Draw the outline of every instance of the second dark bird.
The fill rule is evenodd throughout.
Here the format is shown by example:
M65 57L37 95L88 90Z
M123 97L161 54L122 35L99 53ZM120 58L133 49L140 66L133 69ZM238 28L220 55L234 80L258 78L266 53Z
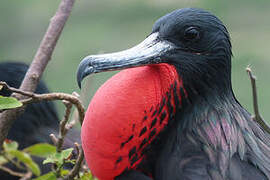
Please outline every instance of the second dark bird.
M51 133L58 134L59 122L59 117L57 109L54 102L50 101L41 101L43 102L30 104L26 107L25 112L16 119L9 132L7 138L11 140L19 142L19 150L35 144L40 143L52 143L52 142L49 136ZM19 88L22 81L28 69L28 65L18 62L9 62L0 62L0 80L5 82L12 87ZM67 135L64 144L64 149L74 147L74 142L80 142L80 135L79 131L72 129ZM50 164L42 165L43 159L35 157L33 157L34 159L39 165L43 174L49 172L51 168ZM41 80L38 85L35 92L39 94L49 93L47 86L43 80ZM0 180L16 180L20 177L13 176L5 172L0 171ZM0 90L0 96L10 96L11 92L4 88ZM20 171L10 164L7 166L15 171Z

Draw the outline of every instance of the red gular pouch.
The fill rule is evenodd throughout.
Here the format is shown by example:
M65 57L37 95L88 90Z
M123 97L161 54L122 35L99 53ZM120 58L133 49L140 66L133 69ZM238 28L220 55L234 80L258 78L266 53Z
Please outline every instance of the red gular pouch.
M163 63L162 64L152 65L128 69L122 71L115 75L102 85L96 93L91 102L86 113L82 128L82 143L87 163L92 173L100 180L111 180L118 176L126 170L133 169L137 169L137 167L145 156L143 151L168 123L170 114L174 114L176 110L176 101L181 102L180 96L178 92L179 88L183 86L174 66Z

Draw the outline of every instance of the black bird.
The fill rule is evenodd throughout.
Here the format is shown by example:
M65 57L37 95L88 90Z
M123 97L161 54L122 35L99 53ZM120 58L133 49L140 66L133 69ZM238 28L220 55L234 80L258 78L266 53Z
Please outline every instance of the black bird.
M90 74L112 70L131 69L123 70L103 85L98 91L89 106L82 129L82 136L83 146L87 162L94 175L103 180L115 179L120 180L132 179L149 180L209 180L262 180L270 179L270 137L241 105L234 96L231 83L231 59L232 55L230 38L227 29L217 17L205 10L192 8L187 8L174 11L160 18L154 25L151 33L142 43L135 47L125 51L109 54L88 56L80 63L77 74L79 87L83 78Z
M19 150L35 144L40 143L52 143L52 142L49 136L51 133L58 134L59 120L58 113L54 102L50 101L43 101L39 103L30 104L26 107L25 112L16 119L9 132L7 138L11 140L19 142ZM0 80L5 82L12 87L19 88L20 85L28 69L28 65L18 62L2 62L0 65ZM64 148L74 147L73 146L74 141L80 142L80 135L78 131L72 130L68 135L66 141L65 139ZM42 79L38 85L35 92L39 94L50 93L46 85ZM39 164L43 173L50 171L50 165L42 165L43 159L35 157L33 157L35 161ZM0 179L6 180L19 179L19 177L12 176L0 170ZM0 96L10 96L11 92L4 88L0 92ZM15 167L9 165L9 167L16 171Z

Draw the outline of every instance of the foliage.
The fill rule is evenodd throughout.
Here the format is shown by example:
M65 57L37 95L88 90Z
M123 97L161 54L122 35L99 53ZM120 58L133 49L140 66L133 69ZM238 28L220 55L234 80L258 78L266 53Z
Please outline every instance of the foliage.
M10 162L20 169L30 171L35 175L38 176L41 174L39 166L34 162L29 154L23 151L18 150L18 143L14 141L6 140L3 145L3 150L1 153L0 159L2 159L0 166L8 162ZM22 163L25 166L21 166Z
M30 146L22 150L18 150L18 143L10 140L6 140L3 145L3 150L0 155L0 166L5 166L8 162L16 166L18 170L22 171L26 174L28 172L32 172L33 175L36 176L35 180L55 180L59 178L62 178L70 172L70 169L64 168L68 163L75 164L76 159L74 159L73 152L73 148L70 148L57 152L56 147L50 144L45 143L41 143ZM44 158L43 164L52 164L52 170L45 174L41 175L40 167L31 157L37 157ZM76 179L81 180L95 180L89 170L81 170L79 173L79 177L74 178Z
M55 146L49 144L43 143L32 145L22 150L17 149L19 146L17 142L6 139L1 149L0 156L0 170L4 171L14 176L22 177L24 179L28 179L34 177L37 179L89 179L93 179L89 169L83 166L83 152L81 147L76 141L74 144L77 152L77 156L76 158L73 152L73 148L66 149L62 150L64 140L67 133L76 122L75 120L68 122L73 104L77 107L80 113L79 120L82 121L84 114L84 109L76 93L71 94L59 93L52 93L43 95L41 94L34 94L11 87L10 87L4 82L0 82L0 89L5 88L10 91L25 95L30 96L29 100L38 99L41 101L45 99L56 98L60 99L66 107L66 112L64 118L60 123L59 132L58 136L51 134L50 136ZM22 106L23 103L14 98L4 97L1 96L0 102L1 112L7 109L10 109ZM51 164L51 171L41 175L42 173L39 167L45 164ZM40 163L40 159L45 159L42 164L38 165L31 157L37 157L38 162ZM73 168L68 169L72 164Z
M64 163L65 162L69 162L73 164L75 163L75 161L71 159L73 148L69 148L69 149L64 150L60 152L56 152L52 154L43 161L43 164L52 163L56 164L59 169Z
M44 158L49 157L49 156L54 154L55 152L56 154L56 147L50 144L44 143L38 143L40 144L36 144L28 147L23 150L25 152L29 153L31 155L40 157Z
M0 96L0 110L6 109L10 109L15 108L22 106L22 103L15 98L11 97L6 97ZM0 88L1 90L1 86Z

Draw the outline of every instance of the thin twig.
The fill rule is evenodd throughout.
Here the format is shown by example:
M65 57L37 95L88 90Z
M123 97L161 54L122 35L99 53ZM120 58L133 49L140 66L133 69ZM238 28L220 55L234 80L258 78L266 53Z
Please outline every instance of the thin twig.
M0 170L4 171L8 173L13 176L22 177L24 177L26 175L23 173L16 172L8 168L1 165L0 166Z
M75 124L76 122L79 118L78 110L76 109L75 108L72 114L71 123L71 124ZM79 94L76 92L74 92L71 94L77 97L82 100L81 103L84 104L83 99L81 99Z
M79 153L74 166L67 176L64 177L63 180L72 180L78 175L81 168L84 157L84 154L81 146L76 143L75 144L76 147L79 151Z
M58 142L58 138L53 134L51 134L49 135L54 145L57 146ZM52 171L55 172L57 171L57 168L56 164L53 163L51 166Z
M14 92L25 95L25 96L30 97L29 98L21 100L21 101L24 105L26 104L38 102L45 100L50 100L48 101L57 100L62 100L64 104L66 107L66 111L63 119L60 123L59 134L57 138L54 134L50 134L50 136L53 142L56 146L57 148L57 152L60 152L64 141L65 136L70 128L74 125L76 121L74 120L69 123L67 123L69 119L71 112L72 105L73 103L76 107L79 113L79 120L82 125L85 111L83 106L79 98L79 95L75 92L73 92L73 95L62 93L54 93L40 94L36 94L31 92L23 91L22 90L11 87L7 84L4 82L0 82L0 86L2 86L8 90L12 92ZM67 176L62 179L72 179L79 173L84 157L84 155L81 146L76 143L75 144L76 148L78 152L78 156L76 160L76 163L73 168ZM54 165L52 170L56 171L56 169Z
M58 139L56 147L57 147L57 152L61 152L63 143L64 141L64 139L68 131L68 127L67 129L66 125L69 119L71 112L72 104L70 102L63 100L63 102L66 107L66 111L63 119L60 123Z
M35 97L26 99L21 101L23 104L27 104L31 103L38 102L45 100L51 101L54 100L65 100L70 102L75 105L79 112L79 121L81 126L84 118L84 111L85 111L83 106L80 100L75 96L69 94L63 93L49 93L47 94L35 94Z
M52 141L55 146L57 145L57 141L58 141L55 135L53 134L51 134L49 135Z
M79 147L80 145L76 142L73 144L75 145L76 153L79 154L80 152L80 148Z
M26 171L26 168L24 166L20 165L20 163L8 157L5 153L4 151L3 153L0 154L6 159L6 160L12 164L17 168L21 170Z
M15 88L9 86L6 82L2 81L0 81L0 87L1 85L3 89L4 88L8 90L13 93L17 93L28 97L33 97L34 95L34 93L25 91Z
M34 175L33 174L31 171L27 171L29 172L25 173L24 177L23 177L18 180L27 180L32 179L30 178Z
M40 94L36 94L31 92L23 91L19 89L11 87L6 83L4 82L0 82L0 86L1 85L8 90L12 92L14 92L25 95L25 96L29 97L29 98L21 100L21 102L25 105L27 104L39 102L45 100L51 101L56 100L65 100L70 102L75 105L79 113L79 118L80 124L82 124L84 116L84 112L85 112L84 108L80 100L77 96L64 93L54 93Z
M56 138L56 150L59 154L62 150L62 148L65 137L68 131L71 127L71 125L68 126L68 121L71 113L72 103L71 103L68 101L64 100L62 101L66 108L66 109L63 120L61 120L59 129L58 138ZM61 175L61 167L56 168L57 166L58 165L54 164L53 163L52 168L55 172L57 177L60 177Z
M62 0L54 16L51 20L48 28L36 53L32 62L30 66L20 87L21 90L28 92L34 92L43 73L47 65L51 58L53 52L55 48L57 42L61 34L65 24L71 12L75 0ZM1 118L0 125L0 150L2 147L2 145L7 136L9 130L11 126L14 121L20 114L24 112L25 106L19 108L8 110L0 114L0 120ZM12 95L19 99L23 99L24 97L22 94L18 95L17 93Z
M256 77L254 76L250 67L247 67L246 70L250 78L252 87L253 98L253 102L254 114L255 114L253 118L264 130L270 134L270 128L266 121L262 118L259 112L258 101L257 94L256 81Z
M79 113L79 118L81 125L84 117L84 108L78 97L71 95L63 93L36 94L33 93L50 59L57 42L65 24L71 12L75 0L62 0L54 17L52 18L46 33L43 38L43 39L29 68L27 72L19 90L12 88L8 90L19 94L11 94L22 102L25 105L30 103L39 102L45 100L65 100L75 105ZM7 110L0 114L0 133L0 148L2 148L2 145L12 124L19 114L23 113L25 106L22 107L10 110ZM84 156L81 145L79 149L79 154L75 165L68 175L64 179L73 179L79 173ZM55 144L59 143L59 139L57 139L54 135L50 135ZM69 125L70 128L74 123L72 120L72 124ZM29 99L24 99L26 95ZM23 177L26 177L24 173Z
M54 93L40 94L36 94L31 92L23 91L22 90L11 87L7 84L4 82L0 82L0 86L2 86L8 90L12 92L15 92L26 96L30 98L21 100L21 101L24 105L26 104L39 102L45 100L51 101L54 100L62 100L64 104L66 107L66 111L63 119L60 123L59 133L58 138L53 134L49 134L53 142L56 146L57 148L57 152L60 152L64 141L65 136L70 128L72 128L76 121L74 120L73 120L69 123L67 123L69 119L71 111L72 105L73 104L75 105L79 113L79 120L82 125L85 111L83 106L79 98L79 95L75 92L73 92L73 95L62 93ZM78 152L78 156L76 160L76 163L73 168L68 175L63 178L64 179L74 179L75 176L79 173L84 157L83 151L81 147L78 143L75 143L76 148ZM53 165L53 170L56 171L55 167Z

